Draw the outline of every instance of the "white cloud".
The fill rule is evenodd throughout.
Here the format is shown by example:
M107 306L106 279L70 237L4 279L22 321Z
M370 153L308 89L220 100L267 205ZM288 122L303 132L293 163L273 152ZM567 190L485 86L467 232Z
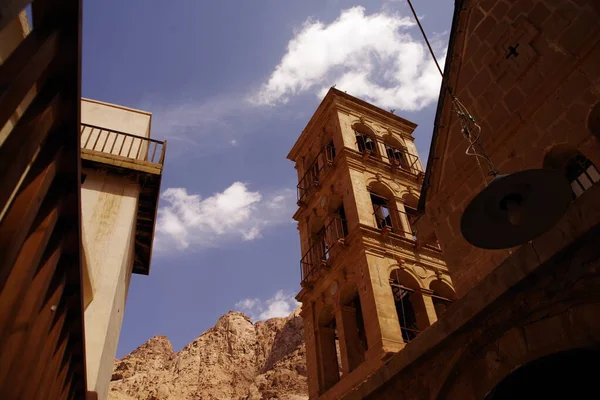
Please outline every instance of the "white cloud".
M191 194L184 188L168 188L161 195L164 204L159 208L156 229L156 250L198 248L214 246L224 241L237 240L249 241L260 238L263 230L271 226L288 222L294 208L294 192L289 189L283 189L267 195L262 194L257 191L250 191L245 183L235 182L222 192L203 199L197 194Z
M242 300L235 304L236 309L247 314L253 321L264 320L277 317L283 317L287 316L301 304L295 300L294 295L279 290L274 296L264 301L262 301L256 298L249 298Z
M248 98L252 104L274 105L288 102L290 96L309 91L316 91L319 96L323 96L331 85L383 107L405 110L418 110L432 103L437 99L441 79L433 61L421 42L420 36L413 38L407 31L415 23L410 19L388 11L365 15L365 7L355 7L342 11L338 19L327 25L320 21L309 19L288 43L287 52L258 92Z

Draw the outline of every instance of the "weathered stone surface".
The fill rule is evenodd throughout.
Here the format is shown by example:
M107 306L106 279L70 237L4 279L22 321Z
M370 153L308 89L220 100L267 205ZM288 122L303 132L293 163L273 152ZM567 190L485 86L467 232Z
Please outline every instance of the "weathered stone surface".
M109 400L177 400L200 399L238 399L259 400L266 399L299 400L307 398L305 352L302 320L297 311L285 318L275 318L254 324L244 314L232 311L221 317L214 327L208 330L178 352L174 352L171 344L165 336L156 336L120 360L115 360Z

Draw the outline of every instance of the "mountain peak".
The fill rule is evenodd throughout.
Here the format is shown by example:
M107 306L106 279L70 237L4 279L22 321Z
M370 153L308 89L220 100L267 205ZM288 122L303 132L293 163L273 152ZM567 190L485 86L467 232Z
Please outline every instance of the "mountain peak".
M239 311L230 311L219 318L216 324L178 352L174 353L171 343L166 336L154 336L131 353L120 360L115 360L109 400L130 399L144 400L150 398L158 400L223 399L243 399L258 400L264 398L293 399L307 399L306 368L304 343L302 335L302 320L298 316L297 309L285 318L274 318L253 325L249 317Z

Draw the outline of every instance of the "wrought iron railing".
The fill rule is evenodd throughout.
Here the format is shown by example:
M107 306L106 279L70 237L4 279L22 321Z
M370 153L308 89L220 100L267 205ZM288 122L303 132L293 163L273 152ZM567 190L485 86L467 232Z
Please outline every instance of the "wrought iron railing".
M163 164L166 147L166 142L105 128L88 124L81 124L80 132L81 134L81 148L136 160L159 164Z
M335 151L334 147L330 145L326 145L317 155L314 160L307 169L304 175L300 180L297 186L297 200L299 204L305 203L313 189L320 185L322 176L325 169L332 165L335 155Z
M316 237L307 252L305 253L300 262L301 272L301 278L303 283L308 281L319 265L326 263L329 259L331 249L337 245L341 239L345 238L348 233L348 229L346 221L336 216Z
M417 217L413 213L409 213L395 209L379 205L375 205L374 208L373 219L374 217L375 226L379 229L386 229L390 232L415 242L420 242L422 246L438 252L442 251L441 247L437 241L438 240L431 240L423 241L414 227L415 221Z
M412 154L404 147L393 146L384 142L379 139L364 135L356 135L356 149L367 158L389 163L394 168L417 176L421 171L419 167L419 159L417 155Z
M412 225L413 221L415 217L412 215L400 210L379 205L375 205L374 208L373 217L375 222L375 226L379 229L387 228L392 232L398 234L402 234L408 237L412 237L413 240L417 240L416 232Z

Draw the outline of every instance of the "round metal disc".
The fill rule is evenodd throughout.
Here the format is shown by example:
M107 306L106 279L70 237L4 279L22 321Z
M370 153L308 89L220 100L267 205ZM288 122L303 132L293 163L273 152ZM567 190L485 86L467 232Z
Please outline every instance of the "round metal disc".
M565 213L572 199L572 192L569 184L560 171L545 169L533 169L521 171L513 174L498 176L469 203L461 218L461 231L464 238L470 243L477 247L487 249L502 249L514 247L525 243L543 234L555 225ZM518 227L509 222L507 211L501 207L501 202L509 195L519 195L522 200L521 205L523 218Z

